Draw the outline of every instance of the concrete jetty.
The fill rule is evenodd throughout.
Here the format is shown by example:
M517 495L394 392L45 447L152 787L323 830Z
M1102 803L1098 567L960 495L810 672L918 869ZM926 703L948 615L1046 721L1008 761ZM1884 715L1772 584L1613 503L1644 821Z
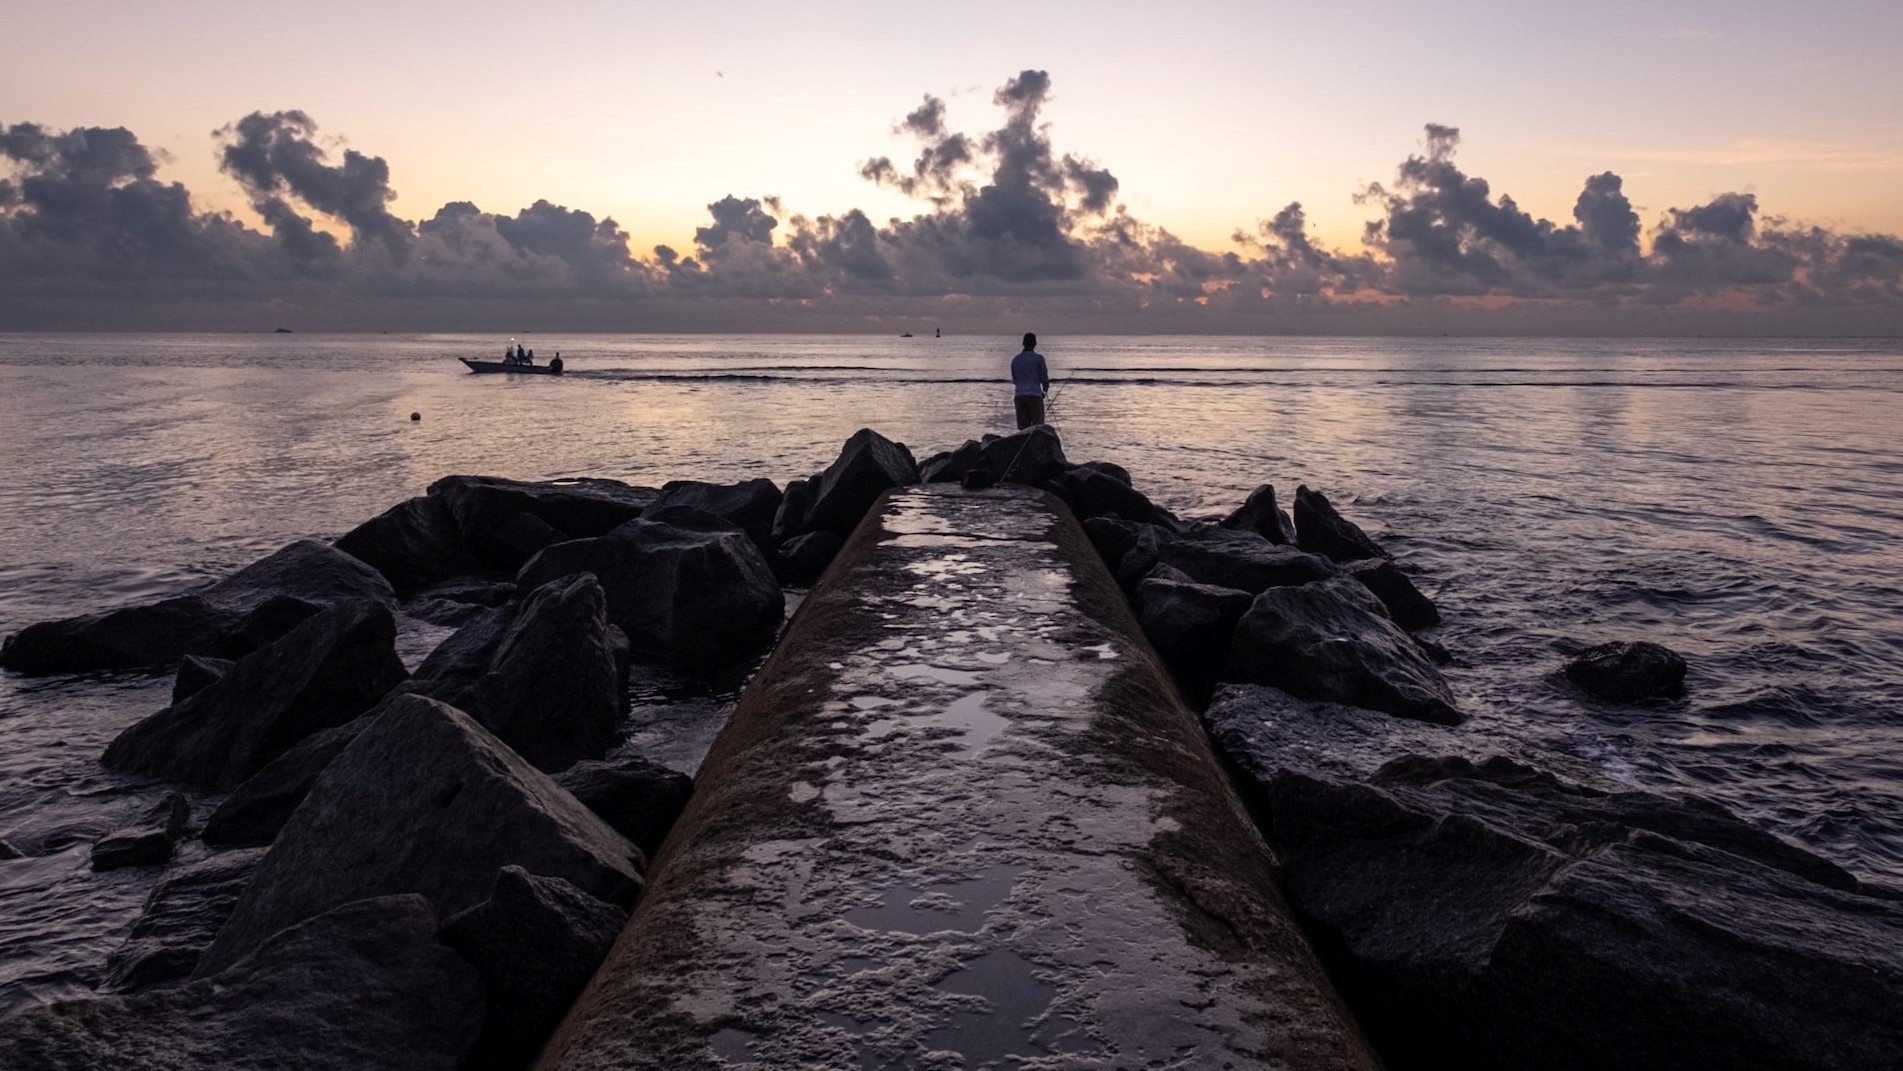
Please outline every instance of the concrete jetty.
M932 485L892 491L870 511L750 686L701 769L694 798L650 868L648 890L618 943L542 1054L539 1069L834 1068L1377 1068L1275 889L1269 856L1114 583L1064 505L1040 490Z

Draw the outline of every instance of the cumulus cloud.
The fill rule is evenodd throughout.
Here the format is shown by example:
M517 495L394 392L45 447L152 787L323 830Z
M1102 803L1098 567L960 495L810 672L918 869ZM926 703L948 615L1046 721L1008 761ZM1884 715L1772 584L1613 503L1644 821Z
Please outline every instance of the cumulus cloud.
M1628 311L1628 321L1658 331L1718 310L1757 309L1759 324L1903 324L1903 239L1801 226L1763 212L1752 193L1720 193L1703 203L1667 209L1647 226L1615 172L1586 176L1566 223L1539 218L1459 164L1460 128L1430 123L1390 178L1355 195L1371 212L1359 249L1335 249L1313 237L1302 203L1290 203L1235 233L1228 249L1202 249L1129 212L1113 170L1082 152L1059 148L1044 113L1054 91L1048 72L1027 68L994 90L995 127L954 130L945 99L928 94L891 127L913 150L864 160L858 173L913 200L911 215L877 221L858 207L804 215L771 196L726 193L712 200L688 247L635 252L619 222L542 199L511 214L456 201L415 222L396 216L390 163L327 137L304 111L253 112L213 133L220 168L247 196L263 229L196 207L185 187L158 179L161 160L126 129L0 125L0 327L51 307L124 307L129 324L162 309L250 311L306 307L346 321L367 309L411 323L450 326L533 310L594 327L848 326L880 319L961 315L972 326L1028 315L1107 330L1400 330L1505 324L1517 329L1603 327L1608 305Z

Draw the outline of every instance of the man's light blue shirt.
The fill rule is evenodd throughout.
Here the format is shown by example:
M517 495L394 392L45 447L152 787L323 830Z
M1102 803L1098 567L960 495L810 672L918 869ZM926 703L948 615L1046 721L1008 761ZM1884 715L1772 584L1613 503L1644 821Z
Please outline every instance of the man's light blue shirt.
M1033 350L1024 350L1014 357L1010 366L1016 396L1045 396L1049 387L1049 378L1045 357Z

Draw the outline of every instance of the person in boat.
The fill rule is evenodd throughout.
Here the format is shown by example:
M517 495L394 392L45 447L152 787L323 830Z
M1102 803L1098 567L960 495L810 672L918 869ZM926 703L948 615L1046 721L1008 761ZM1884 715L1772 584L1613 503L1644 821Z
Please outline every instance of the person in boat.
M1022 430L1045 422L1045 398L1049 390L1050 382L1046 359L1035 350L1037 339L1035 333L1026 333L1022 339L1023 350L1011 360L1011 372L1014 388L1014 404L1018 429Z
M563 368L563 360L558 350L554 358L550 361L549 368L552 373L559 374Z
M526 365L533 365L534 355L533 350L527 350L523 363Z

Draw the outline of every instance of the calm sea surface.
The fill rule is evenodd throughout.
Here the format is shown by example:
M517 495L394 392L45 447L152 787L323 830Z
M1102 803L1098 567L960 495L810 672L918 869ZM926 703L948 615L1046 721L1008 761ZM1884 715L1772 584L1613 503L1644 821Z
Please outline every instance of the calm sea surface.
M1866 876L1903 882L1903 341L1058 338L1042 346L1061 385L1052 410L1072 459L1121 462L1150 496L1187 517L1226 513L1260 482L1317 487L1391 549L1444 610L1441 640L1462 659L1449 675L1477 733L1560 751L1630 785L1702 793ZM452 472L540 478L591 474L656 485L671 478L787 480L823 468L854 429L869 425L925 455L1011 423L1005 364L1016 347L1006 338L534 336L539 361L561 349L570 373L558 379L466 375L455 356L498 357L502 340L486 336L0 336L0 630L187 590L303 536L333 537ZM165 704L170 681L133 675L26 679L0 673L0 834L34 857L0 864L0 1009L85 991L134 918L154 871L88 872L89 842L151 802L158 788L101 771L96 756L120 729ZM1574 645L1639 637L1668 643L1691 661L1687 702L1644 709L1591 706L1568 693L1552 676ZM690 769L726 709L719 696L654 696L638 713L631 743ZM411 625L404 637L412 661L442 632Z

